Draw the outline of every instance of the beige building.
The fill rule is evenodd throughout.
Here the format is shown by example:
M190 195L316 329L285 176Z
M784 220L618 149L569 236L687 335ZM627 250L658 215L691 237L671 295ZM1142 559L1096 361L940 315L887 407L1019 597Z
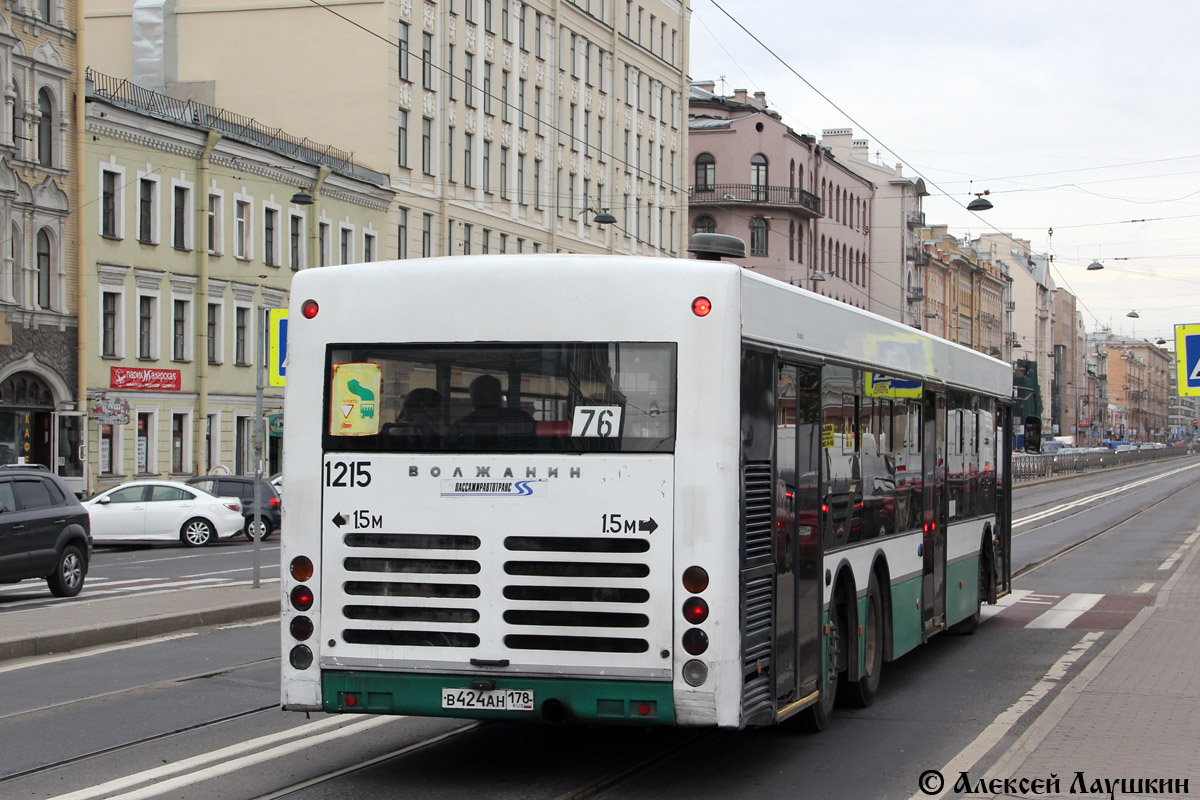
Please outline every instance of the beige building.
M91 422L88 427L88 489L96 492L135 477L187 478L222 466L237 474L253 474L257 384L263 359L259 320L264 309L285 308L292 274L303 268L379 259L393 197L386 176L358 166L344 153L262 127L222 109L147 92L125 81L89 72L87 103L86 191L89 202L82 217L86 236L85 295L90 308L80 339ZM273 435L266 444L264 472L278 471L279 439ZM281 412L282 388L267 387L263 398L267 415ZM296 186L304 186L312 200L297 193Z
M685 196L688 3L671 0L446 0L416 3L406 0L336 6L337 15L317 5L200 0L87 0L88 56L93 67L150 88L162 87L228 107L261 110L264 124L304 132L354 152L356 162L389 175L396 193L384 253L401 257L490 252L600 252L681 254L685 249ZM599 209L612 211L618 224L603 227L592 220ZM214 51L237 55L214 59Z
M924 330L997 358L1002 356L1003 326L1002 306L1006 281L998 269L971 244L960 240L948 233L946 226L933 226L921 229L924 255L917 273L922 279L923 311L922 318Z
M4 4L0 12L0 86L4 86L4 110L0 117L0 226L5 244L0 261L0 464L23 459L52 467L77 491L82 489L81 439L83 426L76 355L78 328L76 240L77 236L77 129L73 122L77 62L75 2L36 1Z

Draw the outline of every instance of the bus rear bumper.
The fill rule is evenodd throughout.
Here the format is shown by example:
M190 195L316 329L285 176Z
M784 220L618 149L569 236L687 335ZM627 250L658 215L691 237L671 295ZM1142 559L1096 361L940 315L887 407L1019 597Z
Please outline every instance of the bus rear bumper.
M672 684L668 681L644 681L503 676L484 676L394 673L365 671L327 670L322 672L322 710L332 713L364 713L559 723L573 722L658 725L676 725Z

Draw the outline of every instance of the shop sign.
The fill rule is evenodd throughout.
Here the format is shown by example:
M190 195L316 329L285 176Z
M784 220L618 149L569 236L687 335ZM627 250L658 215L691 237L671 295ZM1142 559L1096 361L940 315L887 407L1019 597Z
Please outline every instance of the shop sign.
M112 389L136 390L179 391L181 387L181 374L180 370L119 367L110 367L110 385Z
M126 399L120 398L110 398L102 397L94 400L91 409L92 420L99 424L106 425L124 425L129 423L129 405Z

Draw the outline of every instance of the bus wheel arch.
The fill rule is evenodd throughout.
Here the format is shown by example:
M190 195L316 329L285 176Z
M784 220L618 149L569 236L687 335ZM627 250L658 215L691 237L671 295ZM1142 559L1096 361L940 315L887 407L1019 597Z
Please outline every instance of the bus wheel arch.
M854 637L862 651L861 669L855 670L854 680L848 680L840 687L844 701L854 707L865 708L872 704L877 694L886 653L887 631L887 616L885 612L884 591L885 582L881 582L878 565L871 570L865 599L865 611L861 627L863 635ZM852 666L857 667L857 659Z

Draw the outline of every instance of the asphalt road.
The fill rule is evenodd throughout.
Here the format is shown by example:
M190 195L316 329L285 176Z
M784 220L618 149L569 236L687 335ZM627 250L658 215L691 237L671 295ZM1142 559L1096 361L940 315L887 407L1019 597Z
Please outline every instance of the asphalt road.
M1200 474L1200 458L1157 463L1017 489L1014 507L1015 592L972 636L941 636L885 668L879 700L867 710L839 710L829 731L811 736L790 728L727 732L499 725L409 718L307 716L278 711L278 625L272 621L186 632L163 640L0 665L0 796L7 798L262 798L281 796L309 799L405 796L428 798L557 798L590 796L603 787L605 798L792 798L801 797L910 798L922 770L941 768L973 742L982 746L984 766L1053 699L1053 690L997 733L991 723L1026 697L1056 665L1076 675L1163 584L1173 556L1200 519L1200 494L1191 490ZM248 543L194 551L173 548L99 553L96 590L156 580L245 580ZM1080 615L1053 614L1072 600L1089 605Z

